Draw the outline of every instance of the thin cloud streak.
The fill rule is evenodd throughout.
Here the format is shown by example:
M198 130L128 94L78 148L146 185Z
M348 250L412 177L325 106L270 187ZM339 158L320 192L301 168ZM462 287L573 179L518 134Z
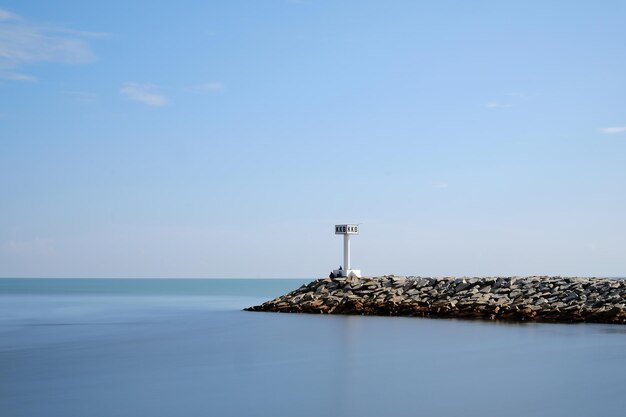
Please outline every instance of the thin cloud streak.
M35 237L33 239L20 241L11 239L5 242L0 248L3 252L15 255L22 255L26 254L35 255L52 255L56 254L55 245L55 241L49 238Z
M502 103L495 101L491 101L486 104L487 109L488 108L493 109L497 109L510 108L514 106L511 104Z
M63 94L67 97L77 102L84 103L91 103L97 101L97 96L93 93L85 91L64 91Z
M606 127L598 129L603 133L606 134L611 134L626 133L626 126L616 126L614 127Z
M14 81L31 82L35 82L39 80L36 77L20 73L10 72L3 72L5 73L0 73L0 78L5 80Z
M12 13L2 9L0 9L0 21L5 21L10 20L17 19L20 18L16 15Z
M447 182L443 181L436 181L431 184L431 188L436 189L444 189L449 187L449 185Z
M0 77L7 80L16 81L36 81L35 77L20 72L16 70L27 65L40 62L51 62L67 64L83 64L93 62L97 57L85 39L90 38L100 38L108 35L102 33L79 31L67 28L31 22L20 16L0 8Z
M161 107L167 105L168 101L166 97L158 92L158 87L151 84L143 84L128 82L121 87L120 93L131 100L140 102L147 105L155 107Z

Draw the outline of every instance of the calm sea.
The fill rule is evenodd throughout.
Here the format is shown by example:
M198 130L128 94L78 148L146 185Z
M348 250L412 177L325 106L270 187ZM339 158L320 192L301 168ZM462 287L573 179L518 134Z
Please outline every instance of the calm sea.
M458 320L253 313L240 310L298 287L306 280L193 280L171 279L113 280L101 279L0 279L0 417L214 416L218 417L431 416L626 416L626 327L617 325L509 324Z

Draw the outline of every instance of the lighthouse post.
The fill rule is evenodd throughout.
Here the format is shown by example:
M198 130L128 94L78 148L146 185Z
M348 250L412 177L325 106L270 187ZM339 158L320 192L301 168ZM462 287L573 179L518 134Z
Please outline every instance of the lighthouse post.
M351 268L350 263L350 235L345 233L344 238L344 269L348 270Z
M356 224L343 224L341 225L335 225L335 235L343 235L344 243L343 263L343 267L332 271L330 275L337 277L361 277L361 273L360 270L352 269L350 251L350 236L359 234L359 226Z

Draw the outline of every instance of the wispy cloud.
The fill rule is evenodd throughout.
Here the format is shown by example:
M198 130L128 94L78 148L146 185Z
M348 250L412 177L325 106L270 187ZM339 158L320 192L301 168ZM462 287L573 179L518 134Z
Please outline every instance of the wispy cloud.
M449 187L449 185L447 182L443 181L436 181L430 184L431 188L436 189L444 189Z
M614 127L608 127L600 128L599 130L603 133L607 134L611 134L626 133L626 126L616 126Z
M20 16L0 8L0 77L7 80L16 81L36 81L35 77L22 73L19 69L30 64L41 62L52 62L68 64L82 64L94 61L96 57L86 39L107 36L102 33L79 31L63 27L44 24L30 21Z
M541 96L541 94L536 92L516 91L510 91L509 93L497 94L484 104L484 107L493 110L504 109L508 109L522 105L527 105L535 99Z
M92 103L96 101L97 97L94 93L89 92L85 91L64 91L63 94L67 97L74 101L81 103Z
M221 82L212 81L210 82L199 84L187 87L185 90L190 92L199 93L213 93L223 91L225 87Z
M160 107L167 105L167 98L159 92L159 87L151 84L143 84L128 82L121 87L120 93L128 98L128 99L140 102L150 106Z
M55 246L55 241L51 239L40 237L36 237L26 240L7 240L0 248L4 252L15 255L53 255L56 253Z
M5 10L1 9L0 10L0 22L3 21L15 19L19 18L18 17L18 16Z
M20 81L33 82L38 81L36 77L20 73L12 72L0 72L0 79L2 79L12 81Z
M484 105L488 108L493 109L499 109L510 108L514 106L512 104L497 102L499 101L491 101Z

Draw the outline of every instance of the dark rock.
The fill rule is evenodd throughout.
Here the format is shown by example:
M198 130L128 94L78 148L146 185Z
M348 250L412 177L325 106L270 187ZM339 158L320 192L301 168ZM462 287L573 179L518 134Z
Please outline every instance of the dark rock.
M430 278L385 276L373 278L327 278L314 281L290 293L246 310L253 311L297 312L317 314L356 314L398 316L474 318L494 320L580 322L626 323L626 281L619 280L549 277L442 278Z

